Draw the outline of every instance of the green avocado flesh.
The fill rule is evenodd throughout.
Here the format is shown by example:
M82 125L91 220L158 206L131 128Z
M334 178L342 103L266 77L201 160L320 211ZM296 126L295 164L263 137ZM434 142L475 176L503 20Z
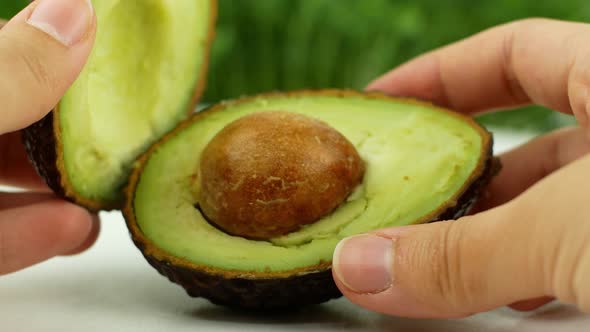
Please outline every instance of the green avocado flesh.
M146 161L135 190L133 206L137 223L143 234L156 246L173 256L185 259L195 264L224 270L251 271L284 271L308 267L332 260L333 251L338 241L344 237L388 226L405 225L423 221L445 205L452 206L474 173L487 157L488 149L482 130L464 118L421 104L355 95L349 96L309 95L294 96L284 95L262 96L238 103L230 103L220 110L202 114L189 125L155 147ZM275 110L301 113L325 121L352 142L367 165L363 181L352 195L331 214L312 224L292 233L265 241L257 241L229 235L210 225L195 206L196 202L191 191L191 178L198 166L202 151L207 144L224 126L246 114Z
M205 58L205 52L209 31L210 0L92 0L97 16L97 37L93 51L85 68L59 105L59 116L65 168L75 193L88 199L106 202L119 201L122 197L120 189L126 181L134 159L159 137L177 124L189 111Z

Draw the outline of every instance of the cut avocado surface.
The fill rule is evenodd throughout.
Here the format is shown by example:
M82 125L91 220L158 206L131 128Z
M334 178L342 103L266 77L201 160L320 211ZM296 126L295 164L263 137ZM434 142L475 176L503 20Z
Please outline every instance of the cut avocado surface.
M127 204L124 213L135 242L153 266L172 280L183 285L191 295L204 296L217 303L257 308L321 302L339 295L328 274L335 245L344 237L386 227L428 222L443 217L459 217L477 199L478 191L493 174L491 135L471 119L425 103L391 98L376 94L329 90L270 94L220 104L193 116L159 141L138 161L127 190ZM338 207L316 221L290 233L261 240L254 240L226 233L210 222L199 208L194 193L194 182L204 149L214 137L230 124L249 115L265 111L277 111L303 115L326 123L347 138L356 149L365 166L363 179Z
M186 117L192 110L203 88L217 2L210 0L92 0L97 17L97 36L92 53L81 74L51 114L25 131L25 140L30 158L53 190L79 204L95 210L119 207L122 203L122 189L126 182L134 160L155 141Z

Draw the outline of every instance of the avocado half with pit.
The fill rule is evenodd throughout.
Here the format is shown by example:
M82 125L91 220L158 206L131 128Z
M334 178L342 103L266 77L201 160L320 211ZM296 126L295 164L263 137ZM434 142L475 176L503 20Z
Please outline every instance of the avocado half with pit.
M210 46L212 40L217 9L215 0L92 0L98 21L97 35L92 54L79 77L52 112L38 122L24 130L23 138L30 160L52 190L64 198L95 211L121 208L123 204L123 189L127 181L134 160L154 142L173 128L193 111L204 87Z
M134 242L151 265L170 280L183 286L190 296L206 298L217 304L254 309L274 309L320 303L341 296L332 278L331 265L333 252L338 242L345 237L386 227L423 223L459 217L465 214L477 199L481 190L495 174L499 164L492 154L492 135L470 118L426 103L350 91L325 90L266 94L218 104L189 118L151 147L136 163L126 191L127 200L124 215Z

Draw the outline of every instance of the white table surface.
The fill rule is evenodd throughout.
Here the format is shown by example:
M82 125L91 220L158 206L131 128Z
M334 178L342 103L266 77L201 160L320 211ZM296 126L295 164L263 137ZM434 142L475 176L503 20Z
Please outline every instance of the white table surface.
M590 330L590 318L578 313L574 308L555 304L530 313L520 313L505 309L477 315L462 320L412 320L384 316L355 307L344 298L287 315L273 316L255 316L231 311L211 304L205 300L189 298L180 287L169 282L150 267L130 241L120 213L103 213L102 232L97 243L88 251L78 256L66 258L56 258L28 269L0 278L0 331L144 331L344 331L399 331L410 332L427 331L454 332L467 331L496 332L558 331L569 332ZM529 138L527 134L519 135L496 132L496 151L502 151Z

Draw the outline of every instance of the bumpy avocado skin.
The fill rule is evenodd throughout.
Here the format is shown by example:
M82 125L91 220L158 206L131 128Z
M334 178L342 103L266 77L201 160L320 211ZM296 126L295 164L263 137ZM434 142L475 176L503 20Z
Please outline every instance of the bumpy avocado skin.
M500 159L493 156L492 152L493 138L490 141L489 153L484 170L481 176L470 185L463 193L458 200L456 206L448 209L442 213L436 218L429 222L432 222L457 219L468 214L478 201L481 196L482 192L492 179L492 178L498 174L502 167Z
M128 200L127 206L124 210L125 219L133 241L144 257L152 267L165 277L184 288L189 296L204 298L215 304L242 309L258 311L276 311L289 310L303 306L319 304L342 296L333 279L330 266L301 275L295 275L284 278L227 277L222 274L215 274L200 270L187 268L176 264L172 261L157 257L151 254L150 245L141 234L135 219L133 208L133 182L127 189ZM466 215L477 202L482 192L492 179L499 171L501 167L500 160L493 156L493 139L492 134L486 131L490 138L487 146L482 149L486 152L484 165L480 169L479 173L458 197L455 204L433 217L424 223L456 219ZM201 113L211 112L208 110ZM177 130L182 128L181 124Z
M22 132L22 138L25 149L30 161L37 172L44 180L47 184L57 195L66 199L72 201L69 197L67 197L61 183L61 175L57 167L57 161L56 140L53 128L53 119L54 113L50 112L39 121L26 128Z
M331 269L311 273L303 275L280 279L255 279L235 278L229 279L219 275L209 274L203 271L193 270L173 265L168 262L159 260L148 255L144 255L149 264L165 277L184 288L189 296L197 298L201 297L209 300L214 304L243 309L260 311L293 309L304 306L322 303L342 296L334 282L332 276Z

